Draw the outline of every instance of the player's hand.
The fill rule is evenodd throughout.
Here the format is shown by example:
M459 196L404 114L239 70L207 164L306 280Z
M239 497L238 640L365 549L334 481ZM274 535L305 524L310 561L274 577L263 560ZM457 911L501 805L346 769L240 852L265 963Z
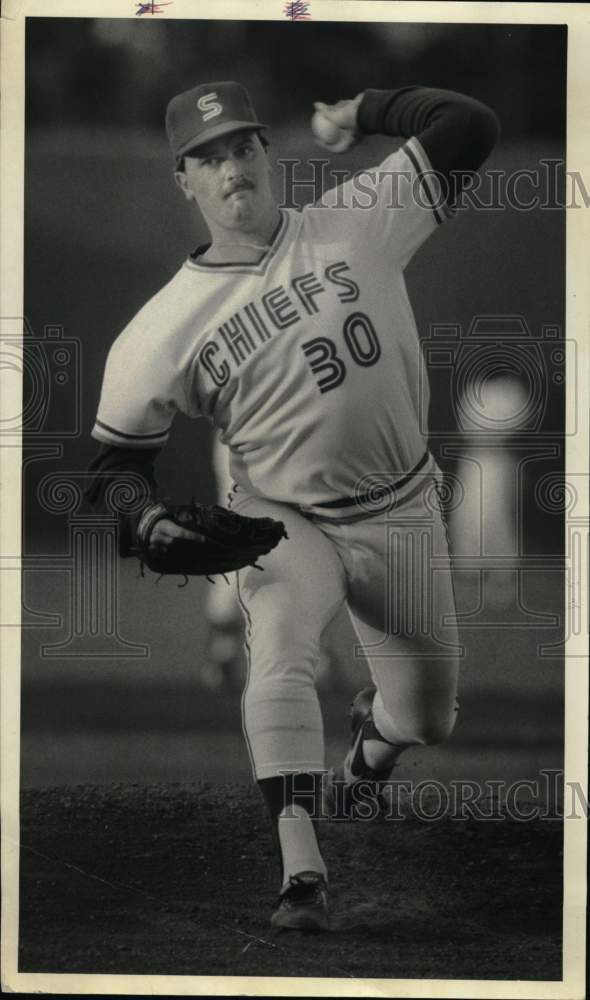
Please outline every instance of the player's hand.
M336 127L344 130L356 132L358 128L357 117L358 109L363 97L363 93L359 93L354 99L341 100L334 104L326 104L322 102L314 102L314 109L330 120Z
M356 98L349 100L342 100L333 105L329 105L322 102L314 102L314 113L311 120L311 127L317 143L335 153L342 153L358 142L361 134L357 122L357 111L363 96L359 94Z
M158 520L151 532L149 542L149 549L155 554L163 554L174 541L181 540L204 543L204 536L191 530L184 528L177 524L173 520L166 518Z
M218 506L207 506L191 500L188 504L172 505L161 502L150 503L143 511L136 530L135 552L143 566L161 575L172 574L206 576L229 573L248 566L256 566L259 558L268 554L283 539L287 537L283 523L270 518L250 518Z

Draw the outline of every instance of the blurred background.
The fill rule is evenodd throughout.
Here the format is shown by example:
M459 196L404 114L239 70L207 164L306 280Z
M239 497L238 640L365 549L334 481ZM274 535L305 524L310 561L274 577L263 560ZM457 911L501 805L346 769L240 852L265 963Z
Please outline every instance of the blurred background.
M152 17L115 20L29 18L27 22L26 101L25 315L28 326L24 374L24 579L22 780L25 785L123 781L241 780L250 774L240 729L239 702L243 663L231 678L206 676L206 584L196 580L181 590L173 580L140 579L134 561L119 564L110 597L120 609L116 635L95 622L84 641L69 641L80 600L71 556L83 535L83 508L73 514L41 500L47 475L81 473L96 450L90 436L108 347L133 315L174 273L207 231L175 186L162 120L170 96L199 82L236 78L248 88L261 121L268 122L279 201L281 197L280 157L303 160L300 176L311 177L306 161L326 155L313 143L308 124L314 100L335 101L370 87L390 89L412 83L460 90L491 105L502 122L502 140L486 166L489 171L540 170L541 161L557 160L554 208L523 211L508 207L464 211L437 232L410 265L406 278L430 369L432 448L447 475L469 483L469 499L451 515L451 539L459 555L481 555L486 524L485 554L507 557L497 567L457 564L456 583L464 651L463 710L453 739L446 749L406 755L412 776L525 778L561 764L563 732L563 507L544 486L557 482L563 467L564 390L562 341L564 334L565 214L555 206L564 193L567 29L555 26L173 21ZM456 345L447 364L438 363L427 346L442 326L475 337L524 342L533 367L492 371L475 405L487 410L487 424L461 426L454 372ZM180 417L159 463L159 480L172 498L214 500L210 426ZM344 614L331 626L321 684L329 757L339 753L346 740L345 706L367 677ZM392 141L373 136L334 164L350 171L376 163L392 148ZM302 206L314 196L309 188L298 188L295 197Z

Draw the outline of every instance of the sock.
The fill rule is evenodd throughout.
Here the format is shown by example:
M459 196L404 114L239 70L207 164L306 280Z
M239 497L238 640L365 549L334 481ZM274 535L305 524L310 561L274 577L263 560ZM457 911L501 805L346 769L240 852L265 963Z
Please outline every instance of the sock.
M325 866L320 854L317 837L318 831L318 821L315 817L320 815L322 774L318 773L306 773L286 774L257 781L262 793L272 822L273 836L281 866L281 882L284 887L290 875L298 873L293 870L293 858L298 855L308 867L298 868L299 872L306 870L319 870L325 875ZM297 809L297 814L284 813L289 807ZM284 814L281 821L279 830L279 818ZM301 819L301 812L306 815ZM288 854L288 862L284 859Z
M310 871L318 872L327 878L327 869L320 852L312 820L307 812L302 806L292 804L284 808L278 818L278 835L282 857L283 873L282 891L288 886L290 876Z

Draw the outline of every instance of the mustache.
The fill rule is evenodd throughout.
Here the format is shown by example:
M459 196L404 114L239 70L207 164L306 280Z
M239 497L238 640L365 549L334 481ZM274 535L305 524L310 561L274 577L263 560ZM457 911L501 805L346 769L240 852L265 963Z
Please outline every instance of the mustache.
M253 182L246 178L244 178L234 182L228 189L224 196L226 198L230 197L234 193L241 190L253 190L254 186Z

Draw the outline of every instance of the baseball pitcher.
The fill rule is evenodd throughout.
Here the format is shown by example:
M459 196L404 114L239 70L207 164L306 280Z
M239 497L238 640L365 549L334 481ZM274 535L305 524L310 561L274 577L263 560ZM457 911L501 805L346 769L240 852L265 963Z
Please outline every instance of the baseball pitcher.
M328 875L318 839L320 808L340 815L368 809L405 747L439 743L449 736L456 718L458 665L452 582L440 496L441 477L420 421L429 403L416 325L404 281L404 269L423 243L448 218L463 181L487 158L499 134L495 114L476 100L451 92L414 86L389 91L372 89L332 106L317 103L312 125L318 139L337 154L376 132L402 140L401 148L300 211L280 207L271 192L267 133L241 84L228 81L201 84L171 99L166 122L179 190L203 214L211 239L190 254L176 275L145 305L116 340L109 353L93 436L101 443L89 498L100 509L108 480L140 472L148 493L143 511L121 523L121 555L136 555L154 572L213 575L237 569L239 597L245 618L248 675L243 697L243 727L252 767L273 823L281 868L280 897L271 919L274 928L324 930L329 926ZM212 421L231 455L231 508L169 507L159 499L154 464L177 411ZM344 603L371 669L373 686L361 692L352 706L352 741L344 761L326 773L321 715L315 682L322 632Z

